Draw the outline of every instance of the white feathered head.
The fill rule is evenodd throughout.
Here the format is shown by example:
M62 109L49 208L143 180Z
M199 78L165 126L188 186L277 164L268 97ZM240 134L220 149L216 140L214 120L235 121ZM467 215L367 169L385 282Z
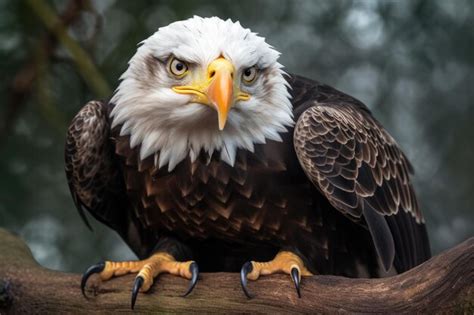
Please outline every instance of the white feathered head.
M115 106L111 114L113 127L121 125L121 135L130 135L132 148L139 145L141 160L153 154L158 168L167 165L170 171L181 161L189 156L193 162L202 150L211 156L218 150L223 161L233 166L237 149L254 150L254 144L265 143L266 139L281 141L279 134L293 123L292 110L288 88L281 65L277 61L279 53L266 43L264 38L242 27L239 22L225 21L216 17L204 18L196 16L187 20L175 22L160 29L142 43L131 60L111 101Z

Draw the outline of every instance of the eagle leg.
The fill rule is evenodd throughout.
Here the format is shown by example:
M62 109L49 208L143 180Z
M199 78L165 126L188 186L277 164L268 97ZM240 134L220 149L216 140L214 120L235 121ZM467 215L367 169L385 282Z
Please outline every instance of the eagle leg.
M262 275L270 275L276 273L283 273L291 275L293 281L299 298L301 297L300 288L301 276L311 276L313 275L305 266L301 258L295 254L289 251L280 251L275 257L274 259L268 262L259 262L251 261L247 262L242 266L241 273L241 284L244 292L248 298L253 298L247 287L247 280L257 280Z
M108 261L96 264L87 269L82 278L81 285L81 291L85 297L85 288L88 278L92 275L98 273L101 279L105 281L115 276L120 276L129 273L138 273L134 285L132 292L131 307L134 308L138 292L147 292L153 284L155 277L162 273L167 273L182 277L190 280L189 286L186 292L183 296L190 294L197 282L199 271L197 264L193 261L178 262L172 255L164 252L157 252L145 260L135 261L114 262Z

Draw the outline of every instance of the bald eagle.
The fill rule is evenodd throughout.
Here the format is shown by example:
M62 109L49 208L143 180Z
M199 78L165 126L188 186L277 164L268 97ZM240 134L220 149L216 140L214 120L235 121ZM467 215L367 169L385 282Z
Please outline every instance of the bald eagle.
M249 296L247 281L278 272L290 274L299 296L301 277L316 274L329 274L353 277L378 277L404 272L431 257L425 224L410 179L412 167L395 141L360 101L331 87L303 77L285 73L278 59L279 53L261 37L231 20L194 17L161 28L140 44L110 101L90 101L80 110L68 129L65 154L68 183L76 206L87 224L86 211L119 234L140 260L123 262L106 261L90 267L84 274L81 285L83 290L90 275L98 273L103 280L128 273L138 273L132 291L132 309L138 293L148 291L158 273L168 273L190 279L187 295L194 288L199 271L240 271L243 290Z

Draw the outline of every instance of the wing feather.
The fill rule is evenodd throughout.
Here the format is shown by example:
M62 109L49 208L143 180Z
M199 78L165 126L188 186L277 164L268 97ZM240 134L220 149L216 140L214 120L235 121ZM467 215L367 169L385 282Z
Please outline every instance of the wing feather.
M110 137L110 128L107 104L99 101L91 101L84 106L74 118L68 130L65 147L65 171L73 200L81 216L87 225L90 226L85 213L86 209L95 218L119 233L139 257L144 257L150 249L143 240L148 237L134 216L126 191L122 172L114 153L115 146Z
M118 194L120 189L116 183L120 183L118 171L112 164L111 156L112 148L108 142L109 126L106 116L106 109L102 102L93 101L86 104L73 119L68 130L65 148L65 168L68 182L74 202L86 224L90 227L84 211L87 210L99 220L113 228L117 227L114 221L108 219L108 213L111 209L112 203L108 198L111 194Z
M302 112L296 124L294 134L294 146L301 165L308 177L336 209L340 211L353 220L367 226L371 234L377 251L386 269L390 267L393 261L401 262L401 269L409 268L429 257L429 250L416 256L416 249L422 238L414 229L425 222L418 206L408 175L413 172L411 165L394 140L372 116L368 110L356 100L351 101L346 98L342 101L332 101L328 103L319 103L315 101ZM384 217L399 215L403 216L388 223ZM395 248L399 248L399 255L405 255L395 259Z

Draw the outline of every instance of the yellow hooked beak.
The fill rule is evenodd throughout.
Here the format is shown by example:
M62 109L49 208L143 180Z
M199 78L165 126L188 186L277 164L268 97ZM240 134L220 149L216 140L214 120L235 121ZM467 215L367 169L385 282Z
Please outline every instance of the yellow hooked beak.
M200 79L194 84L186 86L176 86L172 88L175 92L183 94L193 94L194 98L193 101L213 107L217 112L219 130L223 130L225 126L230 108L236 100L247 100L251 97L247 94L240 91L234 82L234 75L235 69L231 62L222 57L219 57L208 65L206 76Z

